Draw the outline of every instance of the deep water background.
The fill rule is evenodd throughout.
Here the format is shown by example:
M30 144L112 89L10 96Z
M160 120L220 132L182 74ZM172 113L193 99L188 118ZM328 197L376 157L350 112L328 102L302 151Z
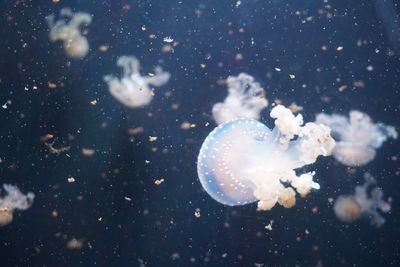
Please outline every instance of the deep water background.
M312 121L316 113L322 112L347 114L353 108L369 114L373 119L399 128L400 8L397 1L369 0L302 0L282 1L242 0L238 8L235 1L178 1L174 0L132 1L10 1L1 4L0 77L0 105L11 99L7 109L0 109L0 181L17 185L25 193L32 190L36 196L34 205L27 211L15 212L13 224L0 228L0 253L2 266L252 266L259 264L271 266L400 266L400 227L400 185L399 152L399 141L388 140L378 152L376 159L364 167L350 170L336 162L332 157L319 159L317 163L302 170L316 170L321 189L298 201L295 207L287 209L278 206L268 212L258 212L255 205L239 207L226 207L211 199L202 189L196 174L196 158L202 142L215 125L211 118L211 106L225 98L227 88L216 83L221 79L244 72L251 74L263 85L270 103L279 98L286 106L294 102L304 107L305 121ZM110 95L102 77L109 73L120 74L115 62L120 55L135 55L140 61L143 75L159 65L172 74L172 78L165 86L155 89L156 96L148 107L137 109L127 109ZM393 197L392 212L385 215L387 223L377 230L365 219L346 226L336 219L328 199L353 191L355 186L363 182L362 175L366 170L375 177L387 196ZM87 38L92 48L84 60L72 60L65 56L61 42L50 43L45 16L66 7L93 14L93 22L88 27ZM56 146L72 146L69 151L58 156L50 153L40 138L48 133L53 134ZM172 53L161 53L162 39L168 35L179 43ZM79 250L68 250L65 243L73 238L83 239L85 245ZM126 130L141 126L145 132L131 137ZM185 131L179 127L185 121L196 124L195 128ZM84 157L81 148L96 149L93 157ZM267 117L270 106L264 111L262 121L269 125L273 122ZM274 221L272 231L264 230L270 220ZM98 51L101 45L111 46L107 52ZM150 143L147 136L158 136L158 141ZM153 181L162 178L166 181L157 187ZM197 207L201 212L200 219L193 216ZM352 86L356 81L363 81L364 87ZM67 183L67 177L75 177L76 183ZM48 88L48 82L57 83L57 88ZM342 85L349 86L343 92L337 90ZM95 99L99 102L94 107L88 103ZM172 104L179 104L179 110L171 109ZM234 60L239 52L244 60ZM369 65L373 66L373 71L366 71ZM340 46L345 48L340 52L335 49ZM156 39L148 38L155 33Z

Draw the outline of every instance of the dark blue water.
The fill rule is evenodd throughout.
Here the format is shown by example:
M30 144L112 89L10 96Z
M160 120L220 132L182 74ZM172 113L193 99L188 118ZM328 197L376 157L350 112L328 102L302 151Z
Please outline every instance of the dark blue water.
M347 114L350 109L358 109L369 114L375 120L398 127L400 123L399 109L400 53L398 2L389 0L331 1L315 0L269 1L245 0L236 8L236 1L178 1L174 0L136 1L21 1L5 1L1 6L0 73L0 105L11 99L7 109L0 109L0 182L16 184L24 192L32 191L36 194L35 202L29 210L14 213L14 222L0 229L1 266L253 266L260 264L267 266L399 266L400 220L400 191L399 162L390 158L399 156L399 141L387 141L379 151L375 160L351 174L331 157L322 159L304 170L316 170L321 189L298 201L295 207L288 209L277 207L268 212L258 212L255 205L239 207L226 207L216 202L203 191L197 177L196 158L202 142L215 125L211 117L212 104L224 100L227 88L216 84L218 80L244 72L251 74L264 86L268 100L280 99L286 106L293 102L304 107L305 121L313 121L316 113L322 112ZM134 55L141 61L142 73L149 73L158 64L173 75L167 85L156 89L156 96L148 107L130 110L111 97L102 79L104 75L121 71L114 64L120 55ZM336 218L328 198L334 198L343 193L351 193L356 185L363 182L362 175L367 170L378 180L386 195L393 198L392 211L385 215L387 222L378 230L366 219L347 226ZM50 43L45 15L56 13L65 6L92 14L93 19L87 37L92 49L83 61L66 58L61 42ZM56 147L71 146L70 150L58 156L50 153L40 138L49 133L53 134ZM169 54L161 53L162 37L170 36L180 44ZM66 243L73 238L83 239L83 248L76 250L67 249ZM131 137L126 130L140 126L144 127L144 133ZM196 124L195 128L185 131L179 128L184 121ZM96 153L91 157L82 156L81 148L92 148ZM272 126L268 107L263 114L263 122ZM263 228L274 219L272 232ZM98 50L102 44L111 48L105 53ZM147 136L158 136L158 141L150 143ZM166 181L158 186L153 181L162 178ZM343 92L337 91L342 84L349 86ZM196 208L201 210L200 219L194 216ZM57 83L57 88L48 88L48 82ZM75 177L75 183L67 183L67 177ZM242 54L243 61L234 60L238 53ZM95 99L99 102L94 107L88 103ZM179 104L179 110L172 109L171 104ZM352 86L362 80L363 87ZM338 46L343 46L343 52L335 51ZM370 72L365 68L370 65L375 69ZM156 39L149 38L149 34L156 34Z

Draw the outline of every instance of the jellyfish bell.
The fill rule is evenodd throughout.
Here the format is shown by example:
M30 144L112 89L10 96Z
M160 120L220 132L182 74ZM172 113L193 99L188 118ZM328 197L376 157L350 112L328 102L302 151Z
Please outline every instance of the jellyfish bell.
M358 219L361 215L362 209L360 205L352 195L340 195L336 200L334 204L334 211L337 217L342 221L346 223L350 223Z
M89 44L86 38L81 36L77 36L74 38L66 41L64 45L64 48L68 56L74 58L82 58L86 56L88 54L89 50Z
M113 96L123 104L128 107L134 108L141 107L148 105L151 101L153 97L152 91L149 88L145 82L140 76L136 77L133 74L132 79L128 78L124 78L120 80L116 78L111 78L109 79L105 78L109 85L109 90L112 96Z
M319 155L329 156L335 143L329 134L330 129L323 125L318 125L311 123L302 126L302 117L294 117L290 110L278 104L271 112L271 117L276 118L275 127L272 131L262 123L252 119L239 119L230 121L220 125L211 132L205 140L202 146L198 157L197 168L199 179L203 187L210 196L222 204L233 206L246 204L258 201L258 208L262 210L269 210L277 203L288 208L295 204L295 190L304 197L313 189L319 189L319 185L312 180L315 171L297 176L295 170L305 165L314 163ZM298 139L292 140L296 135Z
M376 150L371 147L355 143L347 142L338 142L333 151L333 154L336 160L345 165L352 167L356 167L365 165L374 159L376 154Z
M13 214L8 208L4 208L4 207L0 209L0 226L4 226L12 222L13 218Z

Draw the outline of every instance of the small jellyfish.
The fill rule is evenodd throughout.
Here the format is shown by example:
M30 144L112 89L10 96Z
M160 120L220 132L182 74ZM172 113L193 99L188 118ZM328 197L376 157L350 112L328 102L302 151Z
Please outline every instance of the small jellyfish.
M121 56L117 61L117 66L118 66L123 68L123 77L120 79L112 75L108 75L104 77L104 81L108 84L110 93L123 104L131 108L142 107L149 104L153 98L154 94L149 85L158 87L163 85L168 82L170 75L168 72L163 72L160 66L155 68L155 73L148 76L141 76L139 70L139 62L137 58L133 56Z
M62 40L64 42L63 46L68 56L72 58L81 58L85 57L88 53L89 49L89 44L86 37L81 34L80 28L82 24L90 24L92 20L90 14L81 12L74 13L68 8L63 8L60 12L60 17L70 18L68 22L63 19L61 19L55 22L55 17L53 14L46 17L46 19L50 29L50 33L49 36L51 41L54 42L58 40Z
M371 218L371 224L380 227L386 220L380 215L379 211L386 213L390 211L391 207L390 203L383 200L383 190L377 187L373 188L370 192L370 196L368 196L368 188L372 185L376 184L376 180L369 174L367 173L364 175L365 181L364 185L356 186L354 195L340 195L336 200L334 206L334 211L337 217L343 222L347 223L351 223L363 216L367 216Z
M0 226L4 226L10 223L13 219L13 213L15 209L24 210L28 209L33 203L34 198L34 194L30 191L27 195L23 195L17 187L12 185L4 184L3 187L6 193L6 195L2 198L0 198Z
M217 103L213 106L212 111L213 117L217 124L221 124L234 119L245 118L258 120L260 117L260 113L264 108L268 106L268 102L264 95L264 90L259 83L255 82L253 77L245 73L240 73L239 76L229 76L226 81L228 88L228 95L223 103Z
M376 149L380 147L389 137L396 139L397 137L397 133L394 127L385 125L381 123L374 124L370 117L366 114L352 109L349 114L349 119L343 116L335 114L329 115L321 113L316 116L316 123L324 124L331 128L333 136L337 142L332 155L341 163L345 165L354 167L358 166L362 166L368 163L374 159L376 154Z
M250 119L236 119L220 125L209 134L202 145L198 156L197 169L199 179L203 187L209 195L220 203L231 206L242 205L258 201L258 210L270 210L277 203L287 208L292 207L295 203L296 190L303 198L313 189L320 189L319 184L313 181L314 172L305 173L298 176L294 170L313 163L314 163L319 155L329 156L335 144L334 140L330 135L330 130L327 126L308 123L303 126L303 118L300 114L295 117L290 110L280 105L278 105L272 109L270 116L275 119L275 126L272 131L267 126L256 120Z

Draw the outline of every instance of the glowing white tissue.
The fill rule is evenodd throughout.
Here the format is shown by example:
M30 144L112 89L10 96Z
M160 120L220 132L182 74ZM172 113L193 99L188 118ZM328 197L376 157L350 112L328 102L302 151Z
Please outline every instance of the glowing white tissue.
M2 198L0 198L0 227L9 224L13 219L13 213L15 209L24 210L28 209L33 203L34 198L34 194L30 191L27 195L23 195L17 187L12 185L4 184L3 187L6 193L6 195Z
M55 17L53 14L46 17L46 19L50 29L49 37L52 42L59 40L64 41L63 45L66 52L69 57L76 58L81 58L85 57L88 53L89 49L89 44L86 37L83 36L80 30L81 24L90 24L92 20L90 14L81 12L74 13L68 8L63 8L60 12L60 16L66 18L66 20L62 19L55 22ZM67 22L68 18L70 20Z
M245 73L240 73L239 76L229 76L226 81L228 88L228 95L224 101L225 102L217 103L213 106L212 111L213 117L217 124L221 124L234 119L245 118L254 119L258 120L263 109L268 106L268 102L264 95L264 89L255 81L253 77Z
M134 56L121 56L117 62L117 66L122 67L123 69L123 77L120 79L112 75L108 75L104 77L104 81L108 84L110 93L125 106L132 108L142 107L149 104L153 98L154 92L150 89L149 85L155 86L159 87L167 83L170 78L170 74L167 72L163 72L161 68L157 67L154 74L150 76L141 76L139 71L140 67L139 62Z
M271 110L271 117L276 118L274 127L272 131L265 125L253 119L236 119L220 125L209 134L201 147L197 164L198 176L203 187L211 197L223 204L232 206L237 205L243 205L258 201L258 208L262 210L270 210L277 203L287 208L291 207L295 204L296 196L295 190L304 197L313 189L320 189L319 184L313 181L314 172L297 175L295 169L314 163L320 155L329 156L335 144L330 135L330 130L327 126L310 123L302 126L303 121L301 115L295 116L285 107L278 105Z
M329 115L321 113L316 116L316 123L324 124L331 128L333 136L338 143L333 151L334 158L346 166L361 166L367 164L375 158L376 153L376 149L380 147L389 137L396 139L397 137L397 132L393 126L388 126L382 123L374 123L368 115L359 111L351 110L348 119L347 117L335 114Z

